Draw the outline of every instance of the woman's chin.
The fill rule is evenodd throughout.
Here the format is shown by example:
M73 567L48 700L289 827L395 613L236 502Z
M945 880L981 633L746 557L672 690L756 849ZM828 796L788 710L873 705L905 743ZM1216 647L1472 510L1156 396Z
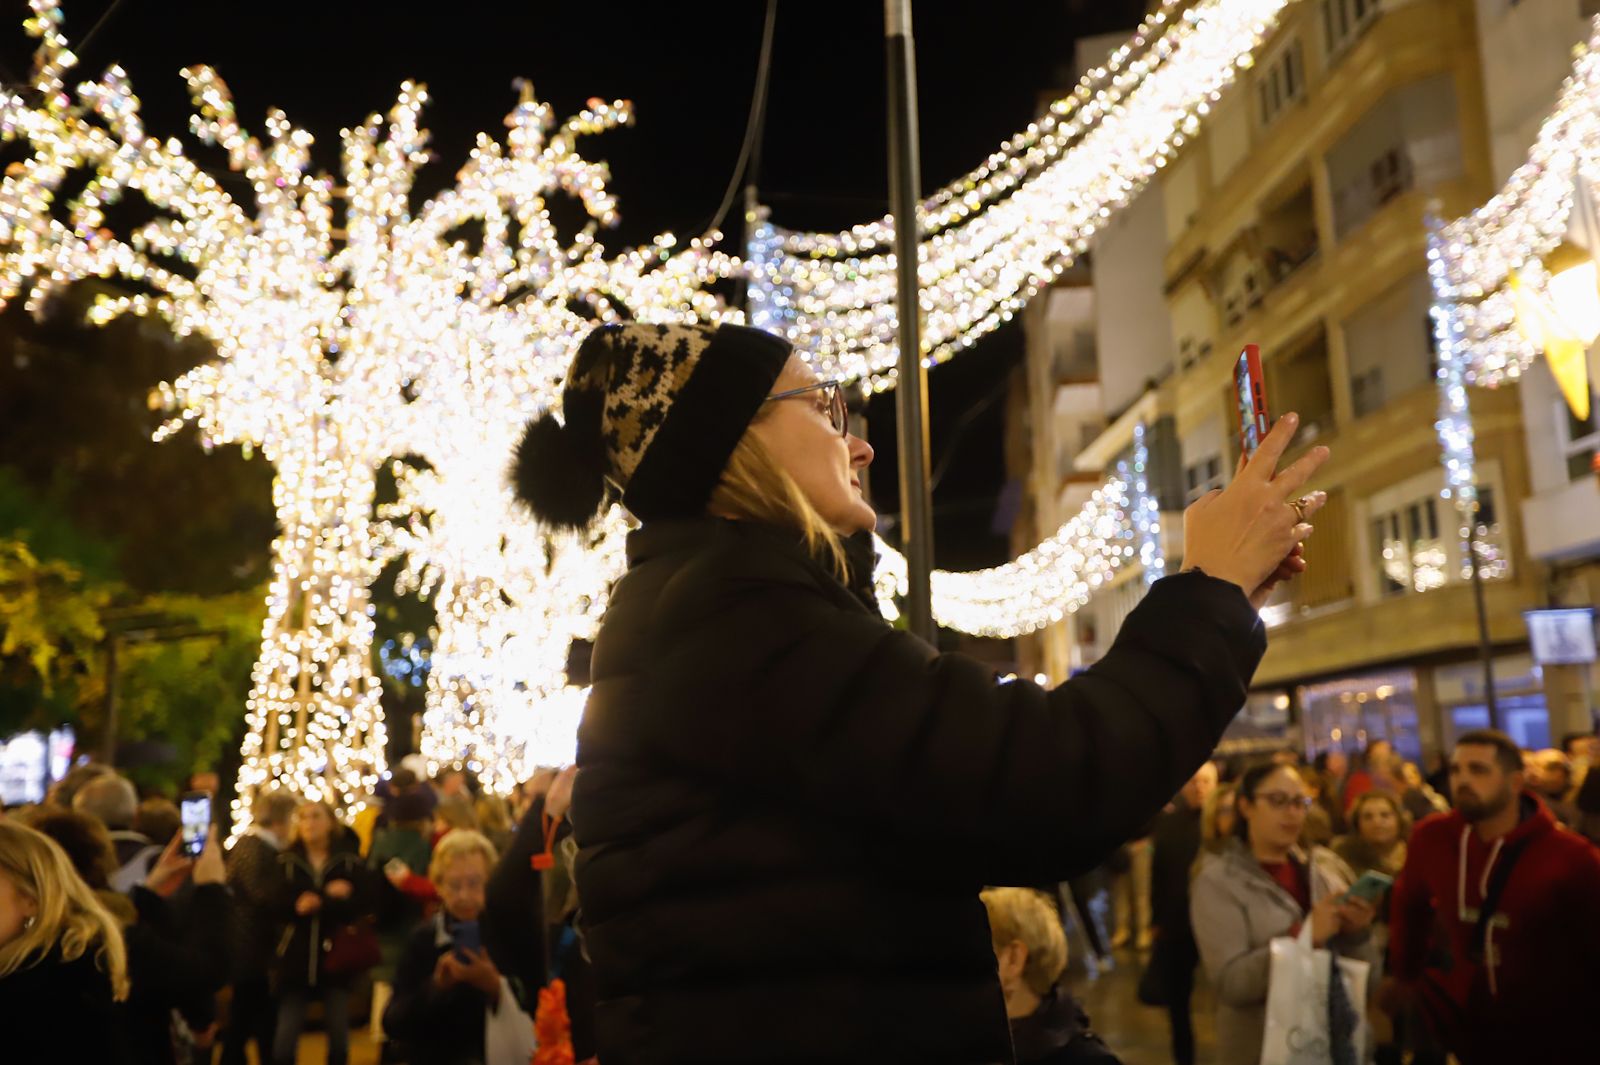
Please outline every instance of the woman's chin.
M848 536L863 532L875 530L877 523L877 516L873 509L863 501L857 500L852 503L834 526L841 535Z

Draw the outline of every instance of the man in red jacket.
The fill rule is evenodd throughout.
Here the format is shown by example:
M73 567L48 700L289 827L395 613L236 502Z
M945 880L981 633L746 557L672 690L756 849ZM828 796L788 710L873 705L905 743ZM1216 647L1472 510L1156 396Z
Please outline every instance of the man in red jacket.
M1484 729L1462 735L1449 763L1455 811L1426 818L1413 832L1406 864L1394 888L1391 918L1391 966L1395 979L1381 996L1390 1012L1412 1005L1464 1064L1517 1061L1520 1065L1546 1065L1593 1060L1595 1042L1586 1025L1574 1022L1574 1009L1600 1000L1600 854L1584 838L1560 829L1547 808L1525 787L1521 750L1505 733Z

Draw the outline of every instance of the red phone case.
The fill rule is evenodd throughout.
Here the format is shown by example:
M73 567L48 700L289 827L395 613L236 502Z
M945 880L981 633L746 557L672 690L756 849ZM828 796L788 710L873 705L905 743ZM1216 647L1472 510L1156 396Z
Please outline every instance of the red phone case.
M1234 366L1234 407L1241 452L1248 457L1270 430L1259 345L1247 344ZM1251 444L1247 430L1245 406L1247 396L1256 437L1255 445Z

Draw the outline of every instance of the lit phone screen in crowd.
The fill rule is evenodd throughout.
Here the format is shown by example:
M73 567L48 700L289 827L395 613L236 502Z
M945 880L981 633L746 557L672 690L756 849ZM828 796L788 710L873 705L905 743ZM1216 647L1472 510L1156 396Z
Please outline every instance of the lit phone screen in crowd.
M198 857L204 847L211 825L211 795L201 792L194 792L184 796L179 804L182 828L182 851L191 858Z

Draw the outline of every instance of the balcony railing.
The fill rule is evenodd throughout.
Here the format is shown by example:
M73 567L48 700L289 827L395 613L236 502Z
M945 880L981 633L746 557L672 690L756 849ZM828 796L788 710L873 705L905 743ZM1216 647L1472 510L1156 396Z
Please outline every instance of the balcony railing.
M1373 160L1364 175L1334 191L1335 228L1339 238L1343 239L1374 215L1384 205L1411 189L1415 182L1415 170L1406 146L1396 144Z

